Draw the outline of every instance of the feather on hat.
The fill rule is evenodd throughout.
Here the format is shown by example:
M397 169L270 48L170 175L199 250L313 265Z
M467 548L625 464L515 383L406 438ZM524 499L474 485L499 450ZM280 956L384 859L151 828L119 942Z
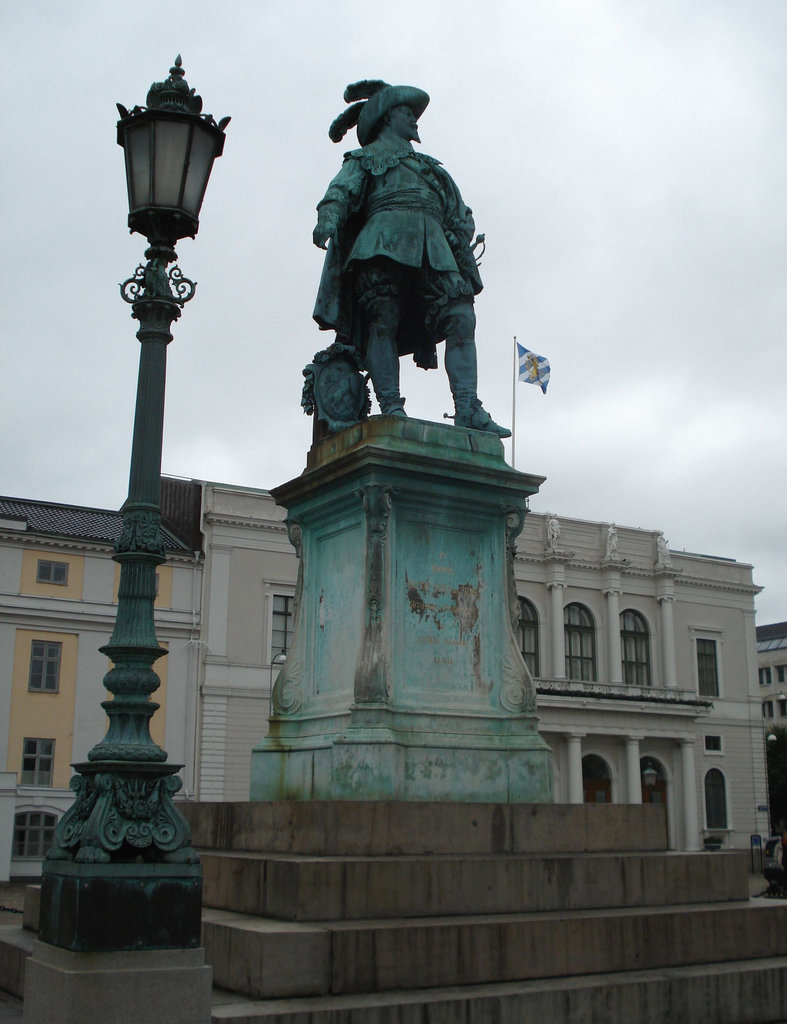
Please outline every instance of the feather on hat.
M344 101L353 104L335 118L329 129L329 136L333 142L338 143L343 138L349 129L357 125L357 134L361 146L365 146L375 138L381 121L392 108L401 105L406 105L411 108L416 118L420 117L429 102L429 95L418 88L407 86L392 86L382 80L362 80L348 85L344 93Z

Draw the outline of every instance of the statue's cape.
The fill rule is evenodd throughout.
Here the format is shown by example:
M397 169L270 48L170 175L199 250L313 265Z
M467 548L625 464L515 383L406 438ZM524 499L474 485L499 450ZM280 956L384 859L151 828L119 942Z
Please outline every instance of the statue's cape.
M341 210L341 222L336 234L329 243L313 315L321 329L336 331L339 340L363 351L360 320L354 299L353 282L354 263L346 263L365 224L363 209L371 179L384 173L404 160L428 181L431 188L439 195L443 212L441 230L451 234L462 250L458 270L475 295L483 288L469 246L475 230L471 212L464 204L453 180L436 159L407 150L392 150L375 142L368 146L346 154L342 169L332 183L320 205L328 202ZM424 368L437 367L436 344L439 338L427 328L422 317L408 316L406 306L399 327L397 346L400 355L413 354L416 364Z

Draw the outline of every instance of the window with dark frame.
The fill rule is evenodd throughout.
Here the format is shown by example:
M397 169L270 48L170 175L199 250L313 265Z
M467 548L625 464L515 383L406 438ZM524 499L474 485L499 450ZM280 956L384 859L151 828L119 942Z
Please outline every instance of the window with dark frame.
M564 609L565 663L567 679L577 681L591 681L596 679L595 627L590 613L582 604L575 603L567 605Z
M758 672L759 680L759 685L764 686L771 685L772 680L771 667L761 667Z
M517 637L520 649L526 664L532 676L537 677L540 671L538 624L538 618L536 610L532 603L524 597L518 597L519 619L517 630Z
M280 654L287 655L290 650L294 626L294 600L292 596L273 594L271 650L271 660Z
M21 785L44 786L52 786L55 739L23 738L23 749L21 779Z
M717 644L715 640L698 638L696 642L697 646L697 658L699 693L702 696L714 697L719 695L719 688L717 654Z
M55 814L37 811L29 811L16 814L14 824L13 849L12 856L16 858L42 858L53 844L57 818Z
M722 740L721 736L715 735L705 735L704 740L705 752L717 753L722 751Z
M768 700L763 702L763 717L768 718L774 718L774 710L773 701Z
M68 563L58 561L39 559L37 563L37 573L36 580L40 583L46 583L58 585L67 585L68 579Z
M625 610L620 617L622 677L625 684L646 687L651 686L649 631L643 616L634 610Z
M28 689L32 691L49 692L57 692L59 688L59 679L62 649L62 644L59 642L39 640L32 640L31 647L30 669Z
M704 786L706 810L706 823L708 829L727 829L727 820L726 785L723 773L718 768L712 768L705 774Z

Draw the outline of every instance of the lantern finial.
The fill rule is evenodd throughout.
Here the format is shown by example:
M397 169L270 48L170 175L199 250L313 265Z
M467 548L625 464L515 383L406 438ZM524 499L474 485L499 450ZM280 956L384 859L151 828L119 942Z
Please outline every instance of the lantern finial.
M178 55L166 81L152 84L147 96L147 108L152 109L161 109L193 114L200 114L202 109L202 98L195 94L194 88L190 89L184 77L185 73L182 67L182 57Z

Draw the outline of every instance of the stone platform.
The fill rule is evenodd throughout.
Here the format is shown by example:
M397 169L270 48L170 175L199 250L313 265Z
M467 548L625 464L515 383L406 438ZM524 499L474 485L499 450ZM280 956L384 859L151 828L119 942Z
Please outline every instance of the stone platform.
M251 800L395 800L535 802L552 800L551 752L538 731L534 685L514 636L518 608L513 573L514 546L525 520L527 501L544 479L508 468L500 439L489 433L411 419L375 417L313 446L305 474L271 492L287 512L288 533L300 559L293 642L274 689L269 735L256 746L251 756Z
M787 1020L787 901L749 900L748 852L667 853L664 808L656 805L536 805L327 802L180 804L201 850L204 883L203 944L214 978L212 1022L230 1024L512 1024L547 1021L551 1024L762 1024ZM0 967L13 938L0 935Z
M184 808L202 852L204 883L203 941L219 990L214 993L213 1020L236 1024L274 1020L287 1024L512 1024L540 1020L556 1024L603 1024L624 1020L640 1024L752 1024L784 1020L787 994L787 902L750 901L747 852L667 853L664 811L660 806L287 802L281 803L192 805Z

